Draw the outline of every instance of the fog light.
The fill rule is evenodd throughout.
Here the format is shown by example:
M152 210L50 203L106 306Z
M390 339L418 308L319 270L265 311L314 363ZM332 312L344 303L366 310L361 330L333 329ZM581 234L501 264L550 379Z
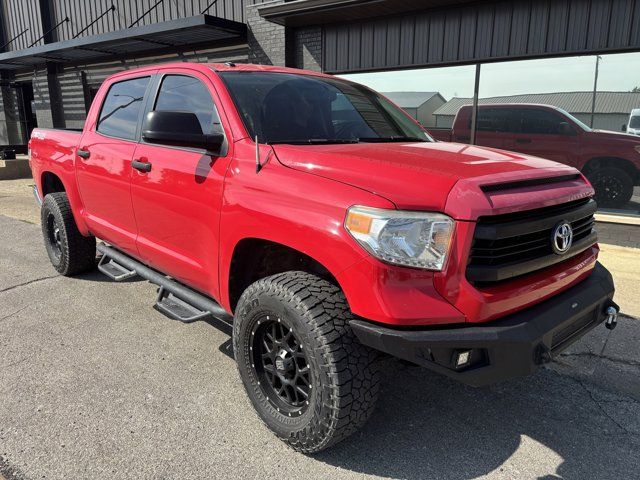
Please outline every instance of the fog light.
M455 364L456 368L460 368L465 366L468 365L471 357L471 353L470 349L465 351L461 351L457 353L456 358Z

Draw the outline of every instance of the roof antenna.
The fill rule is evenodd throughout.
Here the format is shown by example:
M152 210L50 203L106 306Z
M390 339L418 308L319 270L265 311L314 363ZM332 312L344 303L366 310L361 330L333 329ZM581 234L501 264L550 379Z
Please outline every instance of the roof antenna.
M260 147L259 142L257 134L255 137L256 151L256 174L260 172L264 165L269 161L272 151L272 149L269 149L269 150L266 157L264 162L261 162L260 153Z
M261 162L260 159L260 153L258 137L256 134L255 138L256 152L256 174L259 173L262 168Z

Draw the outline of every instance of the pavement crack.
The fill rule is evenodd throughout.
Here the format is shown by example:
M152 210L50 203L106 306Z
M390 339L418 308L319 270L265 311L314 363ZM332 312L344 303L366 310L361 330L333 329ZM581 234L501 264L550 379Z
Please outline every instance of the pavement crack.
M9 291L29 285L35 283L59 277L61 275L52 275L31 280L15 285L4 288L5 289L0 289L0 293L3 293Z
M614 424L622 431L629 435L634 437L637 436L637 433L630 430L624 426L610 414L607 410L602 404L602 402L598 400L590 389L579 379L575 379L576 381L583 389L605 417L607 418Z
M581 352L577 353L562 353L559 358L566 357L588 357L608 360L615 363L630 366L640 367L640 362L633 360L628 360L617 357L613 357L601 354L598 354L590 352Z
M28 307L26 306L22 307L17 310L2 317L0 317L0 322L12 317L18 313L26 309Z

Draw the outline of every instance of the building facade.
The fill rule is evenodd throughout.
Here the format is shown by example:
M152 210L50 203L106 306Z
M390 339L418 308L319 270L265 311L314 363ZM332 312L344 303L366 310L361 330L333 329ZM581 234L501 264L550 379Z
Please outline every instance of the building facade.
M170 61L249 62L289 66L333 73L350 73L501 61L505 60L587 54L640 51L640 0L485 1L423 0L296 0L291 1L231 0L2 0L0 11L0 145L25 145L32 127L81 128L91 101L103 79L114 72L151 63Z

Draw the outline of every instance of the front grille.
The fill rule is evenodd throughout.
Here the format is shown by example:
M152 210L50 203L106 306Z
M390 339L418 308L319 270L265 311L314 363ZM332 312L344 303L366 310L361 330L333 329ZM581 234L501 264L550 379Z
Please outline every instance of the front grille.
M499 282L536 271L568 259L592 246L597 240L594 225L595 202L590 199L582 199L573 202L532 210L494 216L480 217L477 223L467 269L467 278L472 282L482 284ZM571 224L573 231L573 243L569 251L562 255L555 254L552 249L552 231L563 219Z

